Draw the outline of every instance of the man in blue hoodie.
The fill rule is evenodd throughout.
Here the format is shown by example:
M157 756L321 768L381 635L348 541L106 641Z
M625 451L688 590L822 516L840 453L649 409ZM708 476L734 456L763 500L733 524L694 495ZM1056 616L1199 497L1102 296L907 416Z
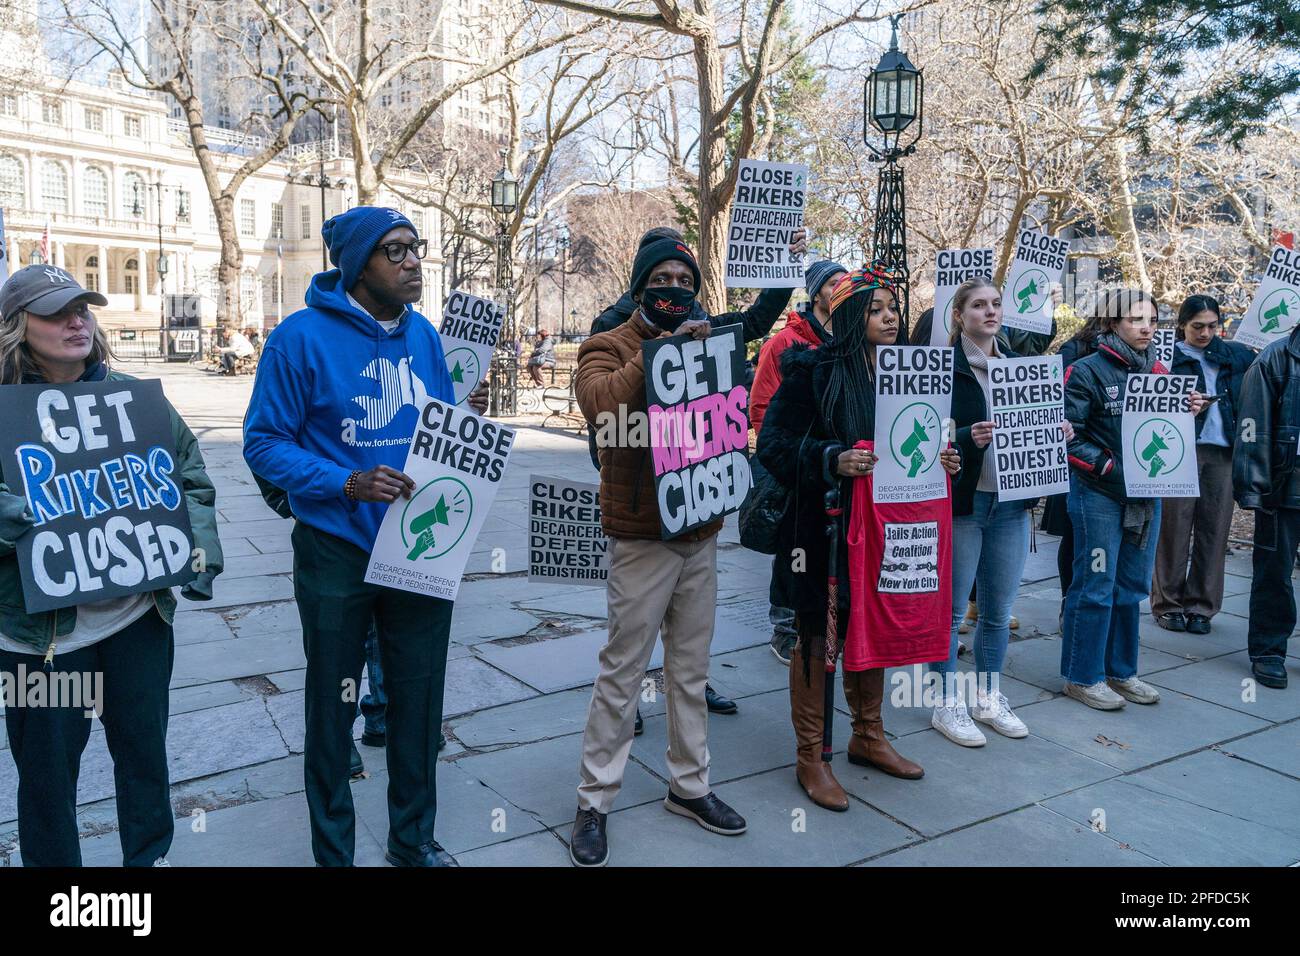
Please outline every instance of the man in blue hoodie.
M268 337L260 360L245 426L244 454L251 471L286 491L293 515L294 582L307 661L306 684L305 779L315 861L324 866L351 866L355 843L355 815L349 783L350 744L367 630L376 621L388 697L387 734L389 831L386 857L395 865L428 866L456 865L434 838L436 803L435 777L452 602L364 582L364 574L387 505L412 493L415 484L402 470L419 413L430 398L453 404L453 390L438 331L410 305L422 295L421 260L428 249L411 222L397 210L360 206L328 220L322 230L335 269L315 275L306 294L306 308L289 316ZM487 407L487 389L481 382L468 401L481 414Z

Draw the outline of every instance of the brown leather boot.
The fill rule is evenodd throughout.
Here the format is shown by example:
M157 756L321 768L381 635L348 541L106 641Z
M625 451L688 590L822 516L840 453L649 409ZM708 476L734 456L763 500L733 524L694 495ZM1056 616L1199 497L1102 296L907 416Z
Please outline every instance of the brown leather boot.
M893 776L905 779L920 779L924 773L923 768L898 754L885 736L881 714L884 692L884 668L877 668L859 672L844 672L845 696L852 713L853 734L848 745L847 754L850 763L875 767Z
M835 811L847 811L849 804L847 795L834 776L828 763L821 759L823 727L823 699L826 674L820 662L814 659L810 670L811 682L805 682L802 648L796 648L792 656L790 667L791 716L796 738L797 752L796 776L800 784L809 796L818 806Z

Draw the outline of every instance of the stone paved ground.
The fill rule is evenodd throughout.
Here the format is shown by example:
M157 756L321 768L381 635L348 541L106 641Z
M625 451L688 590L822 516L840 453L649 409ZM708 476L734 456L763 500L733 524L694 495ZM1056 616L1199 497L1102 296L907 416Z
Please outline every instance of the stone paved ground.
M983 749L957 748L930 728L926 709L888 709L885 723L901 751L926 766L926 778L910 783L850 766L838 751L833 769L852 797L851 811L839 815L814 808L795 783L785 670L766 649L767 559L740 548L733 521L720 538L719 607L710 680L740 703L739 715L710 719L712 775L718 794L747 816L750 832L738 838L716 837L665 811L663 699L645 707L646 733L635 742L619 804L609 823L614 865L981 865L1294 865L1300 858L1300 644L1293 638L1291 689L1245 693L1249 554L1229 558L1225 608L1208 637L1170 634L1143 620L1141 672L1164 693L1159 705L1101 714L1060 696L1055 538L1039 535L1015 607L1022 623L1009 654L1004 689L1032 732L1024 741L991 736ZM199 436L216 486L227 568L210 603L183 603L178 618L168 747L178 828L170 859L177 865L311 865L302 770L304 661L291 581L290 525L265 508L240 456L240 426L252 380L224 380L185 367L133 369L162 377L168 394ZM440 764L437 836L462 865L566 865L581 733L598 651L605 638L603 589L528 584L525 573L525 491L529 473L591 478L584 440L531 425L522 429L505 484L474 555L453 619L445 724L450 743ZM84 858L88 864L119 865L110 761L97 726L83 761L80 792ZM370 775L355 783L358 865L384 865L386 775L382 750L361 747ZM9 758L0 758L0 858L16 865L15 770ZM490 573L494 548L505 549L506 573ZM849 725L842 713L834 737L842 749Z

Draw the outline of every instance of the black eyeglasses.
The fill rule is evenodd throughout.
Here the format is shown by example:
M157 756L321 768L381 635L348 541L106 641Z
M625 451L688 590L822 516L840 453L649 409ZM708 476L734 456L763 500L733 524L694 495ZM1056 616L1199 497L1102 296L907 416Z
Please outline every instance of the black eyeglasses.
M409 243L391 242L380 244L376 248L383 251L389 262L398 264L404 261L408 253L413 254L418 259L422 260L427 255L428 239L418 239Z

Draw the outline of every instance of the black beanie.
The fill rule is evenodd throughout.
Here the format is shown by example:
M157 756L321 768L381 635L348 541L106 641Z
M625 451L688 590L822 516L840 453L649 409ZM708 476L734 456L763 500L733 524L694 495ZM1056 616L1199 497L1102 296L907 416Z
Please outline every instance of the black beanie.
M670 238L664 238L647 243L639 249L633 264L630 287L631 294L635 298L641 293L648 281L652 270L660 263L671 260L679 260L690 266L694 277L694 287L698 293L701 283L701 275L695 257L684 243Z

